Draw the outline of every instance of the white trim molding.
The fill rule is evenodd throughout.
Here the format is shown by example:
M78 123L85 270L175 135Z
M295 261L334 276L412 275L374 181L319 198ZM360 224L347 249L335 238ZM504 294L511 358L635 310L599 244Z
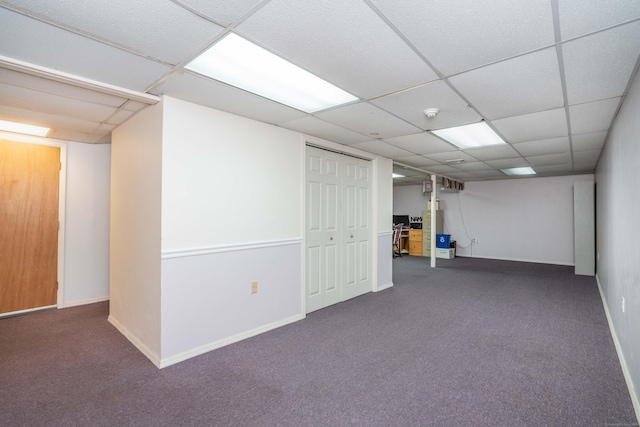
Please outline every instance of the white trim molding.
M295 239L287 239L271 241L255 242L245 244L212 246L206 247L191 248L167 250L163 250L161 256L162 259L168 259L212 254L236 251L241 251L274 247L302 244L302 238L297 238Z
M74 86L124 98L150 105L156 104L160 101L160 97L150 94L136 91L64 72L4 56L0 55L0 68L3 68L23 73Z

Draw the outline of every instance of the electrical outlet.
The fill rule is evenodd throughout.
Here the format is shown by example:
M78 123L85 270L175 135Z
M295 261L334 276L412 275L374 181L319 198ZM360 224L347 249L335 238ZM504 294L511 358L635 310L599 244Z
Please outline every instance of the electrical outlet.
M476 244L478 243L478 238L473 238L473 243L477 243Z
M256 281L252 281L251 284L251 294L254 294L258 292L258 282Z

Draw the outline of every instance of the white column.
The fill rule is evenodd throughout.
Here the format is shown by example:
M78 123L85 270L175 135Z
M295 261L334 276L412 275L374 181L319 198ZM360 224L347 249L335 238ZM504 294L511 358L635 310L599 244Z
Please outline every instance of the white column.
M436 207L437 190L436 175L431 175L432 184L431 201L431 226L430 230L431 236L430 243L431 247L430 266L435 269L436 265L436 215L437 205Z

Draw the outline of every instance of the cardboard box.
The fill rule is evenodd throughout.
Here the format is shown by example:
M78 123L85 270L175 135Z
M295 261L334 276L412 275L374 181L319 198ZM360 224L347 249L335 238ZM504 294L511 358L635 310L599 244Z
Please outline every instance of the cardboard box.
M455 249L452 248L448 249L436 248L436 258L453 259L455 256Z

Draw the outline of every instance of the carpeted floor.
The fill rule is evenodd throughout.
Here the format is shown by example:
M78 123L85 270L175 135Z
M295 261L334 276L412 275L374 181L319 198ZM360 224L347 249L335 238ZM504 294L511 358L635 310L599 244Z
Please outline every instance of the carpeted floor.
M571 267L463 258L438 261L439 269L430 269L428 258L406 257L394 259L394 287L379 293L373 293L312 313L304 320L158 371L153 365L107 322L108 304L104 303L0 319L0 426L184 426L629 426L638 425L608 328L594 277L575 276Z

